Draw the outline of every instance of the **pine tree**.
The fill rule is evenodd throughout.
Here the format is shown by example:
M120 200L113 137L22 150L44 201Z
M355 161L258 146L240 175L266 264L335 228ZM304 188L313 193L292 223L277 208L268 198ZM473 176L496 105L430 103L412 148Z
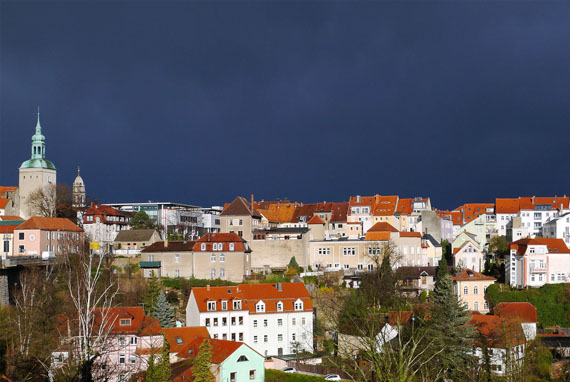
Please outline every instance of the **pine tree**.
M145 381L148 382L156 382L156 367L154 363L154 354L151 352L148 362L148 365L146 370Z
M174 327L174 319L171 307L166 298L164 293L160 292L153 308L152 318L153 317L159 321L162 328L170 328Z
M163 345L161 354L156 367L156 375L157 377L156 382L169 382L171 374L170 359L170 346L165 336L163 339Z
M470 318L470 313L454 293L453 280L448 272L446 260L442 259L438 270L436 284L433 292L430 296L430 305L428 314L429 320L427 326L429 337L432 341L433 351L445 350L436 359L432 367L445 371L446 376L452 380L460 380L468 365L472 364L471 345L474 333L471 325L466 325Z
M160 294L162 294L162 285L160 281L153 272L151 277L147 284L146 293L143 295L142 300L144 308L146 315L153 317L154 307Z
M194 378L194 382L212 382L216 380L210 370L211 361L213 354L209 339L205 339L203 343L200 345L198 353L194 360L193 373Z

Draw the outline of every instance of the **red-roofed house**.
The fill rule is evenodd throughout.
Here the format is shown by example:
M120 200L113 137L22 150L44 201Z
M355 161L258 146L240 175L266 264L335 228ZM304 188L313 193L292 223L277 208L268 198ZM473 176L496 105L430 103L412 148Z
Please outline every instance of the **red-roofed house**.
M127 381L132 375L147 369L150 351L159 351L163 344L162 330L159 321L146 315L141 307L118 307L105 309L94 309L94 320L92 333L98 334L91 339L94 352L105 349L97 359L93 370L96 370L95 379L105 379L111 382ZM79 338L73 335L77 323L73 320L67 320L65 316L60 316L59 321L62 347L52 353L53 367L63 367L69 357L69 349L77 349ZM71 331L72 337L67 337Z
M78 252L83 242L83 230L71 221L65 218L41 217L32 217L14 229L14 255L25 256L35 256L50 257L67 253Z
M110 206L91 203L90 207L83 213L83 227L87 236L91 242L96 242L99 244L96 253L111 253L114 241L121 230L126 230L130 229L129 223L130 219L130 215L124 213Z
M5 221L0 221L0 234L2 239L0 242L1 246L0 251L1 258L9 257L14 255L13 242L14 244L14 231L18 226L24 222L23 220L9 220Z
M478 244L474 238L466 235L466 239L461 246L457 248L453 248L453 266L463 269L468 268L473 270L477 272L481 272L484 267L485 255L479 248Z
M489 310L488 302L485 300L485 296L488 286L496 282L495 278L487 276L469 269L466 269L452 276L454 283L454 290L456 294L465 305L467 309L483 313L487 313Z
M537 332L537 324L538 320L536 307L532 304L528 302L501 302L494 307L494 314L500 317L514 319L521 323L527 341L533 340L536 336Z
M524 287L528 286L539 287L545 284L558 283L567 283L570 279L570 250L562 239L544 238L538 238L534 239L526 238L514 242L509 245L509 254L506 259L506 279L511 286Z
M193 288L186 309L187 326L206 326L212 338L244 342L263 355L282 355L304 350L313 351L313 308L310 296L303 283L277 283L275 284L242 284L230 287L215 287Z
M523 226L527 228L531 237L540 236L542 233L542 228L545 223L565 213L570 212L569 203L570 197L565 196L561 197L523 197L519 198L520 214Z

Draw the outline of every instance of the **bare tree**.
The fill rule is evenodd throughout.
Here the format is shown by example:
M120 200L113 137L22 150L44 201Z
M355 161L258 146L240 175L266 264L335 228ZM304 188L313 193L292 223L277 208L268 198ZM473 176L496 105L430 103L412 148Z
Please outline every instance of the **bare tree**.
M56 187L54 184L50 184L44 187L40 187L34 191L29 194L27 202L27 207L29 212L31 216L56 217Z

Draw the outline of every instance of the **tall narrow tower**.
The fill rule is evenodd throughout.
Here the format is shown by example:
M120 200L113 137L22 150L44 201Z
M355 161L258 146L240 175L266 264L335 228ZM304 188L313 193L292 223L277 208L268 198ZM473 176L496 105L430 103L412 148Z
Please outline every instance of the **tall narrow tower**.
M39 107L35 134L32 137L31 158L22 163L19 169L19 185L20 207L20 216L26 219L38 213L38 211L34 211L28 203L30 194L38 190L42 189L48 205L52 205L55 211L56 168L53 163L45 159L45 150L46 152L45 137L41 131Z
M84 181L80 175L80 168L78 165L78 172L73 184L72 199L73 200L72 204L74 208L81 208L85 207L86 193Z

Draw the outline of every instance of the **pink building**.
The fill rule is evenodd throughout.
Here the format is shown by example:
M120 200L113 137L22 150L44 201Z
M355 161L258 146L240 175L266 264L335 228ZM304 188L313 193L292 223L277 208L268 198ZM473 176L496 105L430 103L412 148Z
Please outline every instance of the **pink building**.
M83 241L83 230L75 224L69 220L64 218L40 217L32 217L14 229L14 256L34 256L51 257L72 252L78 252Z

